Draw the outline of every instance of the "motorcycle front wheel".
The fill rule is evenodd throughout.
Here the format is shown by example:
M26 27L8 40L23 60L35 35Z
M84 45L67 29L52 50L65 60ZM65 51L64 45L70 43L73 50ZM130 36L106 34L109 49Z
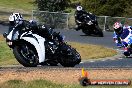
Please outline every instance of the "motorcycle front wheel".
M25 41L21 42L20 41L19 45L18 45L13 48L13 52L15 57L19 63L26 67L36 67L38 65L39 61L38 60L38 56L35 48L32 44L28 43Z
M90 36L91 34L89 30L87 29L82 29L82 32L86 35Z

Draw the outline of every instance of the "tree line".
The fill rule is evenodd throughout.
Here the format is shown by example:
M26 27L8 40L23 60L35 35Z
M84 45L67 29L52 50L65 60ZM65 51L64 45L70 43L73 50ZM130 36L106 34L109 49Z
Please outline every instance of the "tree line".
M66 11L71 12L71 10L68 11L69 7L71 9L75 9L77 5L81 5L85 10L93 13L97 15L118 16L132 17L132 8L131 4L132 6L132 1L130 0L35 0L35 2L38 8L38 10L50 11L52 12L61 11L65 12Z

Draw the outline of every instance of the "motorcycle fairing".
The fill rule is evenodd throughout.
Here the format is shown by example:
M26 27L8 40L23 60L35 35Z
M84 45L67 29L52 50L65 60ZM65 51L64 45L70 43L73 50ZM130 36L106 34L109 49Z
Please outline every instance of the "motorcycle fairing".
M23 35L19 38L22 39L32 44L35 48L37 52L39 59L39 63L46 61L45 60L45 45L44 47L45 38L42 37L36 34L31 34L34 35L29 37L28 33L26 37L26 35Z
M132 35L131 31L132 33L131 29L123 29L128 31L127 35L126 33L124 34L126 34L123 40L122 35L121 37L123 42L125 42L129 45L132 44Z
M9 33L7 36L7 39L10 40L14 40L18 39L19 32L18 34L18 32L14 27Z

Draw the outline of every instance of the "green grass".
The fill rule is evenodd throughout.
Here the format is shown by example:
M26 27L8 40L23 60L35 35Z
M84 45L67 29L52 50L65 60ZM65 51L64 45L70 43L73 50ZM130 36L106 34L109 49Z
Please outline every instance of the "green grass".
M0 65L7 65L14 64L18 64L18 62L13 58L15 58L12 52L12 51L7 45L3 37L0 35Z
M69 84L71 85L63 84L59 84L53 83L49 81L43 80L37 80L26 82L25 82L21 80L10 80L4 83L0 84L0 88L84 88L83 86L82 86L78 84ZM132 88L131 84L130 86L112 86L108 85L110 86L106 85L108 86L90 86L84 87L87 88Z
M106 48L102 46L89 44L78 43L74 42L70 42L69 44L73 47L77 49L77 50L80 54L82 58L82 59L86 60L93 59L97 59L101 58L110 57L115 55L118 53L116 51L112 49Z
M34 8L33 3L35 0L0 0L0 7L6 7L10 9L10 8L17 9L22 9L26 11L29 11L33 9Z
M8 22L8 17L9 17L11 13L16 12L18 12L22 14L25 20L30 20L31 18L31 14L33 9L36 9L36 7L34 3L32 3L36 0L0 0L0 21L3 21Z
M115 50L111 49L105 48L102 46L93 45L89 44L84 44L73 42L68 43L73 47L77 49L77 50L80 54L83 60L95 59L107 57L113 56L117 54L117 52ZM0 65L5 65L18 64L12 52L12 51L7 45L5 41L1 35L0 38Z
M0 41L0 65L4 65L17 64L18 63L15 59L14 55L13 54L11 49L10 51L10 48L6 45L5 41Z

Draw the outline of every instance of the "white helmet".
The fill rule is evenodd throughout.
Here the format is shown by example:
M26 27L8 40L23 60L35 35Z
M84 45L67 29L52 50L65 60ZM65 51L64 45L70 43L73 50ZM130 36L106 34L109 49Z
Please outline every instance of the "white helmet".
M123 27L121 23L119 22L115 22L113 26L115 32L117 33L121 33L123 29Z
M83 9L82 6L77 6L76 10L79 11L81 11Z
M118 28L122 27L122 24L118 22L115 22L113 26L114 29L118 29Z
M18 22L23 20L23 19L22 15L19 13L14 13L9 16L9 21L12 22L12 21L16 23L20 23Z

